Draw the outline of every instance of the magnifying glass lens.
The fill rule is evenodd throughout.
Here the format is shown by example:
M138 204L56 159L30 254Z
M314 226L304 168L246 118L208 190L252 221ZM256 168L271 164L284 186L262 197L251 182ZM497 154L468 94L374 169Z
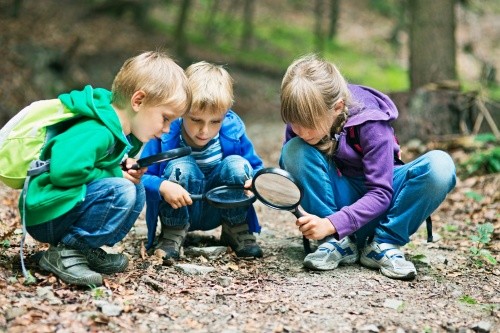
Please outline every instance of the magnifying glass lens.
M301 192L298 186L290 179L279 174L273 173L263 173L254 179L254 189L265 202L274 207L280 209L288 209L296 206L299 204L301 197Z

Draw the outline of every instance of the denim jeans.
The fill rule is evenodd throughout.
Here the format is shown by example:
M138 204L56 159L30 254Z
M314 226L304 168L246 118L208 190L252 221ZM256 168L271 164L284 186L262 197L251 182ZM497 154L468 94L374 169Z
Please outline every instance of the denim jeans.
M224 158L212 171L208 176L205 176L200 169L192 156L188 156L176 159L170 162L164 171L163 178L178 183L191 194L202 194L215 187L226 185L243 185L245 181L252 178L253 173L253 169L249 162L244 158L238 155L231 155ZM244 223L248 212L248 207L244 207L225 209L213 207L205 200L194 200L192 205L174 209L169 204L162 200L160 203L160 219L163 225L173 227L184 227L188 225L190 231L199 230L211 230L221 225L223 221L232 225Z
M444 200L446 196L453 188L456 182L455 166L450 156L445 151L431 151L404 165L394 167L393 184L394 191L390 207L377 218L369 222L355 233L359 245L363 246L367 237L374 237L375 241L399 245L406 245L410 240L410 236L415 233L422 223ZM300 181L305 193L300 205L309 213L322 217L326 217L355 202L367 192L364 182L364 177L349 177L339 174L333 161L299 138L294 138L283 147L280 165Z
M106 178L96 180L88 184L84 200L64 215L42 224L27 227L28 233L36 240L55 245L60 242L76 248L98 248L104 245L112 246L123 239L129 232L144 207L145 201L145 191L142 182L136 185L124 178Z

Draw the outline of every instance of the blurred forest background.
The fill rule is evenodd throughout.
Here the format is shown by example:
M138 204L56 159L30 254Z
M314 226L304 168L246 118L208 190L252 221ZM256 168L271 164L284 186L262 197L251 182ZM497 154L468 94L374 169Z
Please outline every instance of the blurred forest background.
M307 53L315 52L336 63L349 81L374 87L390 95L395 101L400 111L400 117L394 125L402 143L417 139L421 142L448 140L468 136L449 145L465 144L473 148L489 148L485 159L495 159L487 168L499 171L498 124L500 119L500 85L497 71L500 66L500 0L425 0L413 1L391 0L319 0L309 1L287 0L109 0L70 1L0 0L0 126L23 107L35 100L55 97L60 93L89 84L109 88L115 74L125 59L144 50L165 49L184 67L196 61L205 60L225 65L235 79L236 101L234 109L248 121L279 121L279 85L287 66L296 58Z

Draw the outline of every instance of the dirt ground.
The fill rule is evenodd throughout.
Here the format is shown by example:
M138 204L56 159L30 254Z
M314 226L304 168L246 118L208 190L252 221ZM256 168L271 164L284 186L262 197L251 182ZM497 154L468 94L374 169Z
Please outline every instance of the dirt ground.
M38 280L36 285L24 286L19 266L19 250L20 228L9 237L10 245L2 248L0 254L0 331L9 332L293 332L497 332L500 328L500 271L498 266L487 265L481 268L473 264L468 249L473 245L469 237L475 232L475 225L487 221L494 222L498 231L489 249L499 260L498 219L500 176L495 175L462 181L434 215L434 231L441 239L435 243L426 243L423 227L405 248L406 255L416 263L418 274L413 281L396 281L356 264L325 272L310 271L302 267L303 251L301 237L294 225L294 216L288 212L273 210L260 203L255 204L263 229L258 239L265 253L261 260L240 260L228 249L214 258L192 253L192 247L218 246L219 230L190 235L183 257L179 261L166 266L156 256L147 256L143 248L146 237L146 227L142 216L125 240L108 251L126 252L132 262L126 272L105 277L105 286L98 288L78 288L66 285L52 275L40 270L32 255L45 247L28 238L26 249L28 266ZM247 129L268 166L274 166L277 160L282 124L266 124L266 132L256 123ZM15 207L17 192L0 186L2 205L0 212L2 221L20 222ZM197 265L196 272L184 271L178 264ZM466 196L472 191L483 198L479 201Z
M309 271L301 266L304 255L300 234L294 225L294 216L288 212L273 210L258 202L255 205L263 228L258 240L264 251L264 258L256 260L240 260L228 249L214 257L200 255L193 247L217 246L220 230L190 235L184 256L176 263L162 265L161 259L145 254L146 227L142 215L126 239L107 251L124 252L130 257L130 265L126 272L105 277L105 286L98 288L79 288L67 285L38 268L36 252L47 248L28 237L25 252L28 267L37 279L35 285L25 285L20 268L19 245L21 230L16 205L19 192L0 186L0 332L222 332L226 333L253 332L500 332L500 269L498 265L484 264L479 267L469 252L474 245L470 237L477 234L477 225L490 222L496 229L487 248L496 259L500 261L500 241L499 201L500 174L460 180L456 188L433 216L435 233L441 240L430 244L425 241L425 229L421 228L404 250L417 267L418 275L413 281L396 281L356 264L325 272ZM77 21L78 7L59 6L57 1L25 2L24 20L16 21L0 16L2 28L0 55L4 60L0 64L0 112L12 105L21 105L51 91L42 90L43 82L61 83L71 74L74 82L91 81L105 82L116 67L116 60L130 56L125 50L147 49L164 45L165 40L140 33L127 21L116 22L103 16ZM277 95L279 80L242 73L232 69L238 91L235 110L244 109L249 134L267 166L277 166L283 131L278 112ZM44 71L51 60L76 40L77 35L85 41L78 49L75 60L60 76ZM464 152L450 151L457 164L464 159ZM353 32L363 34L361 21ZM38 56L25 58L26 51ZM106 50L105 56L96 52L101 48Z

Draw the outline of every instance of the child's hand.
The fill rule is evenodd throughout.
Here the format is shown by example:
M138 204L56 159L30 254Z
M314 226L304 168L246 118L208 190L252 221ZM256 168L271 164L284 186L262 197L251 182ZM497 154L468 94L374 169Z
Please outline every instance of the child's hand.
M252 187L252 179L247 179L244 184L244 188L246 189L244 193L248 196L253 196Z
M307 214L297 219L296 224L303 235L308 239L319 240L336 233L336 229L332 224L327 218L319 218L318 216L314 215Z
M188 192L180 185L170 181L163 181L160 186L160 193L166 202L170 204L172 208L177 209L184 206L191 205L193 202Z
M249 180L246 180L244 184L244 188L249 189L253 188L252 187L252 179L247 179Z
M141 168L136 170L132 169L129 169L133 166L132 165L136 164L136 160L132 158L127 158L122 164L122 173L124 178L128 179L134 183L134 184L138 184L139 183L141 178L146 171L147 171L147 167Z

